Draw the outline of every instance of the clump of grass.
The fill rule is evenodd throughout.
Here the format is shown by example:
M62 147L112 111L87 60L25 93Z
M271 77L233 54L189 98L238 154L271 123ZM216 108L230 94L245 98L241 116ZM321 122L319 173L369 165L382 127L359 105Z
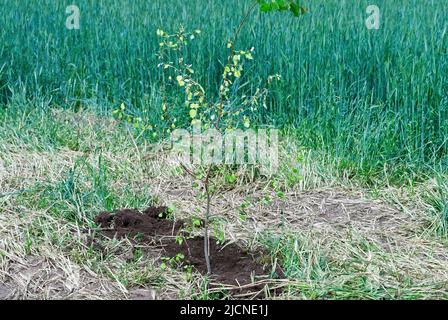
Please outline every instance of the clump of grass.
M114 177L107 164L106 160L99 155L97 165L92 165L83 158L78 159L74 166L66 172L62 180L56 183L48 184L44 182L35 188L33 192L29 192L21 194L18 199L21 203L41 209L47 209L55 215L68 221L79 223L86 225L93 225L93 219L98 212L105 211L111 211L117 208L142 208L150 205L152 201L150 194L143 186L138 190L133 190L126 186L114 185Z
M425 189L423 195L423 200L428 206L430 211L433 216L433 220L431 228L440 235L446 239L447 239L448 235L448 184L446 178L439 176L434 182L434 183Z

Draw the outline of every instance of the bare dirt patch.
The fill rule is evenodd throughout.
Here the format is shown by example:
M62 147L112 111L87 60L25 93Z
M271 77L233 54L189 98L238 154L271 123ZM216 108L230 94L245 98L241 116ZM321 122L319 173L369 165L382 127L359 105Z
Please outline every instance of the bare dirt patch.
M156 300L157 298L157 294L155 290L150 288L136 288L138 289L131 290L130 293L130 299L133 300L146 300L144 301L151 300Z
M358 230L370 233L377 232L395 232L397 228L402 227L407 217L397 210L377 200L365 199L362 195L349 193L335 190L307 192L296 195L292 194L285 195L286 200L275 200L269 206L273 212L284 215L288 222L294 225L299 225L306 228L325 229L337 231L341 231L348 228L354 228Z
M4 283L0 285L0 299L72 299L76 300L81 299L118 299L126 297L114 284L85 270L65 259L58 261L41 257L28 257L24 259L10 263L8 272L2 277Z
M99 214L95 221L102 229L103 234L109 237L132 237L135 241L152 244L162 251L162 257L173 258L180 254L183 256L182 266L191 266L205 276L207 270L204 257L204 239L200 237L190 239L186 235L181 243L176 241L176 235L182 234L182 226L187 223L183 221L171 221L166 218L167 207L149 208L142 212L129 209L120 210L109 213L105 212ZM213 287L240 288L239 293L248 293L248 289L258 291L263 290L263 285L257 285L258 281L266 280L271 270L262 263L263 253L257 253L258 260L251 252L246 251L235 244L221 245L212 239L210 243L210 251L213 274L211 280Z
M4 284L0 283L0 300L10 299L13 294L13 289L8 286Z

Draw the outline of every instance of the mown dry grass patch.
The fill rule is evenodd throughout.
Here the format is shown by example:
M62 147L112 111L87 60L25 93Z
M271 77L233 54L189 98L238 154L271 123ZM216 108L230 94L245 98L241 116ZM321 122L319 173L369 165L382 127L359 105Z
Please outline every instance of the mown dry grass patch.
M437 194L436 184L421 185L411 193L405 188L384 188L375 192L376 196L343 177L337 177L331 169L320 168L312 153L307 151L299 164L292 158L281 158L287 169L295 165L300 172L300 180L278 185L272 181L283 181L292 173L283 168L276 177L255 177L249 168L239 168L234 174L244 178L232 185L227 185L213 200L212 211L227 241L254 250L268 247L272 254L270 264L282 264L287 278L271 284L283 288L282 294L276 298L390 298L399 299L447 297L448 261L446 243L434 233L431 224L437 223L435 210L424 198L425 191ZM67 172L73 171L79 158L88 164L89 170L81 165L79 186L85 191L94 191L95 185L89 177L92 172L101 173L104 166L108 172L107 190L112 191L122 205L140 203L125 198L144 192L153 203L172 207L174 218L183 219L201 215L205 209L205 202L195 197L191 179L162 147L136 143L130 132L119 141L112 141L117 132L114 123L106 123L104 134L94 135L96 119L85 116L87 120L69 118L68 123L85 122L82 138L88 150L96 144L96 151L84 152L63 148L51 151L29 152L23 147L3 145L2 166L18 170L4 170L0 185L0 277L3 284L0 288L0 298L85 298L104 299L137 297L166 299L187 297L206 298L214 292L204 293L201 276L187 282L184 274L176 270L160 270L157 263L161 253L150 246L138 246L125 240L99 238L97 248L91 248L89 229L55 215L50 209L66 200L54 197L42 207L35 206L41 198L49 195L33 188L46 186L50 192L55 185L67 179ZM98 205L89 202L92 217L100 211ZM29 192L26 202L16 195ZM79 210L74 206L66 206L64 210ZM292 153L282 152L282 157Z

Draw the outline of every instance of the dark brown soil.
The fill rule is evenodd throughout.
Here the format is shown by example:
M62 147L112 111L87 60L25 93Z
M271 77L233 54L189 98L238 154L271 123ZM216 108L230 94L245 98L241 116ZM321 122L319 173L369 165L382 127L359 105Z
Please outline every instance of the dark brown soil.
M103 234L109 237L129 237L136 241L146 243L155 243L163 250L162 257L175 258L180 252L184 257L182 264L192 266L203 275L207 272L204 256L204 243L203 238L188 239L186 236L182 244L177 243L174 236L180 233L185 221L175 222L167 219L167 208L163 207L159 208L152 207L142 212L128 209L118 210L111 213L103 212L96 217L95 221L102 229ZM233 244L220 246L214 239L210 239L210 248L213 274L211 282L225 285L242 286L250 284L254 281L268 278L271 271L271 266L265 267L262 262L265 256L263 253L258 253L256 258L250 253ZM263 286L250 288L255 292L261 290ZM246 293L249 291L241 289L239 293Z
M252 283L252 276L260 278L271 270L265 271L263 265L255 260L251 254L244 251L236 245L232 244L224 247L220 246L212 239L210 243L210 250L211 262L213 273L213 282L237 286L242 286ZM187 239L180 245L173 241L162 240L163 248L168 257L174 257L180 252L185 256L184 261L185 264L194 266L201 274L206 274L207 271L205 263L204 252L204 238L195 238L193 239Z
M110 237L117 237L119 238L127 236L132 237L141 237L147 240L151 238L163 236L175 236L179 231L183 224L175 222L166 219L168 208L164 207L151 207L142 212L137 210L129 209L118 210L113 212L101 212L95 219L95 223L103 229L102 233Z

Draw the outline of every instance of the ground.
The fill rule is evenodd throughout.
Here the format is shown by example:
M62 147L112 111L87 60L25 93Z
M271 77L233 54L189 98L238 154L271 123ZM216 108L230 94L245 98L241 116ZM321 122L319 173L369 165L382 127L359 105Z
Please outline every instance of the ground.
M175 219L187 219L193 215L200 217L205 205L203 199L196 197L191 178L178 166L172 163L167 152L144 141L133 130L106 116L101 117L86 111L77 112L45 111L52 117L43 117L37 112L3 118L0 160L0 299L138 299L213 298L215 293L204 289L202 276L196 274L191 279L181 270L160 267L160 253L150 245L138 244L126 238L107 239L98 234L94 221L99 212L125 208L137 208L141 210L153 205L170 207ZM226 186L213 200L212 214L221 220L219 233L227 242L252 251L267 250L272 264L281 266L285 278L271 281L269 286L282 289L266 297L277 299L379 299L448 298L448 241L442 230L443 218L437 208L438 181L432 177L401 187L384 184L368 187L359 184L330 166L323 166L319 154L305 150L284 139L282 143L281 167L276 176L265 178L254 177L248 168L238 170L239 181ZM102 250L96 250L91 238L100 238ZM57 132L49 133L53 127L59 128ZM298 179L290 179L294 173Z

